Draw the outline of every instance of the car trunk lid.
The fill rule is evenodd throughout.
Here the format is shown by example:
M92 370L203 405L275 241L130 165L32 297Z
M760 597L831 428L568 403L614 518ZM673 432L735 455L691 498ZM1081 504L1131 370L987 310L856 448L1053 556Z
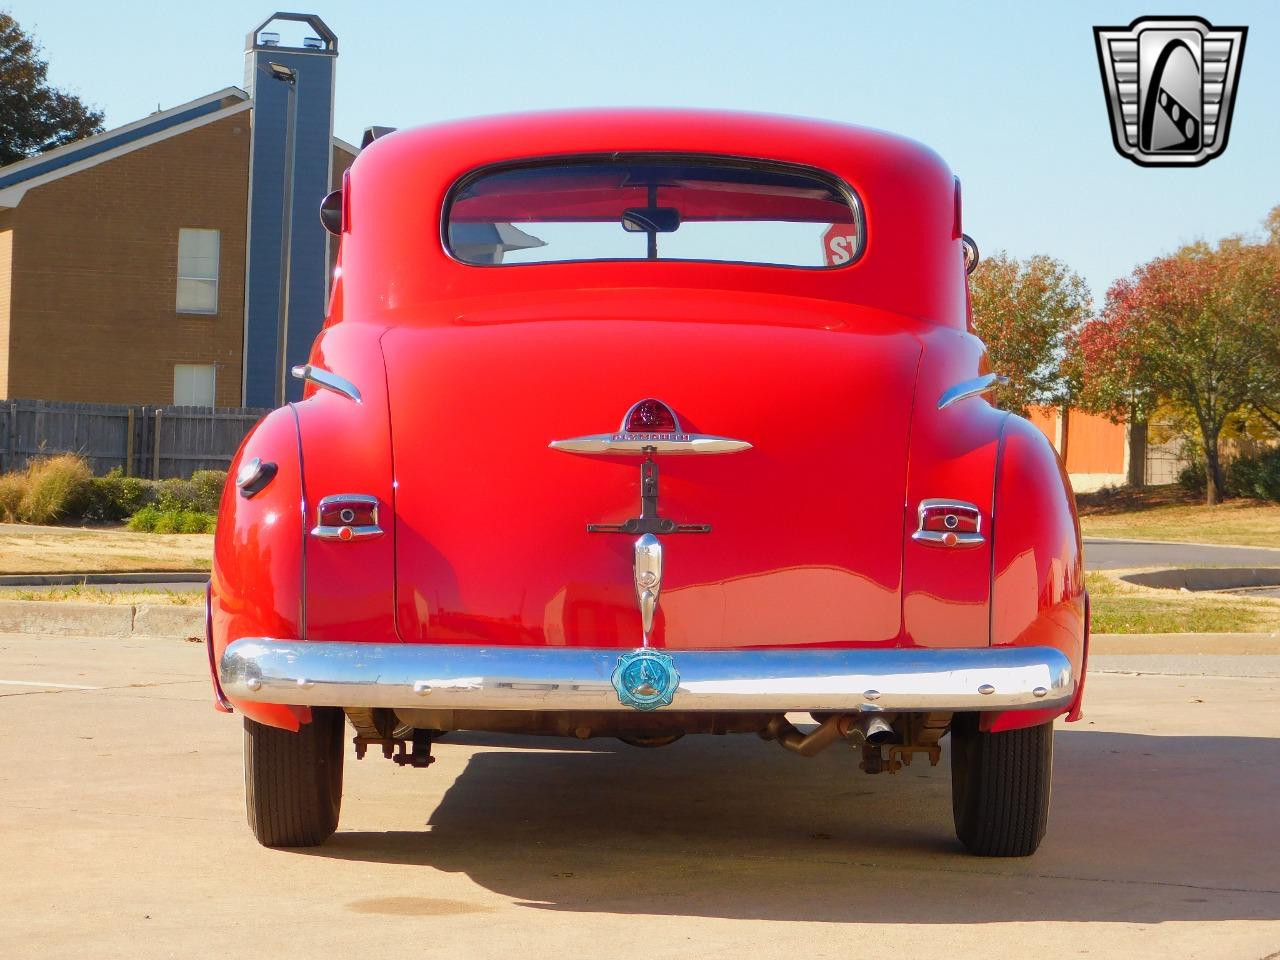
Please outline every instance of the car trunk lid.
M745 440L751 449L714 455L658 456L658 513L680 524L709 525L711 531L663 534L663 582L651 640L654 646L703 649L826 644L892 644L901 632L900 585L908 431L920 346L905 325L870 315L806 325L604 318L462 323L394 328L382 340L388 373L395 476L396 597L398 630L408 642L636 647L643 634L633 572L635 534L588 531L588 524L617 525L641 515L641 456L583 454L552 449L551 441L618 430L622 415L639 400L654 396L675 410L683 430Z

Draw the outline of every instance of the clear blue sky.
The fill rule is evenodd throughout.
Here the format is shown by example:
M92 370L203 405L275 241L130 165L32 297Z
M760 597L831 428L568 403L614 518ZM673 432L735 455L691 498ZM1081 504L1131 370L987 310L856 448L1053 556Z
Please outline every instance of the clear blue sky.
M964 182L966 228L986 251L1053 254L1083 274L1099 298L1111 281L1138 263L1186 242L1253 230L1280 197L1280 2L1141 5L1126 3L856 3L851 0L608 3L604 0L464 3L317 0L291 9L319 13L340 38L335 134L355 143L366 125L409 126L452 117L565 106L688 105L771 111L866 124L909 135L938 149ZM52 80L103 108L112 127L242 81L244 35L277 8L236 0L192 4L115 0L110 5L72 0L0 0L44 45ZM1118 156L1111 144L1091 26L1125 24L1140 15L1195 13L1215 23L1250 27L1229 145L1224 155L1197 169L1146 169Z

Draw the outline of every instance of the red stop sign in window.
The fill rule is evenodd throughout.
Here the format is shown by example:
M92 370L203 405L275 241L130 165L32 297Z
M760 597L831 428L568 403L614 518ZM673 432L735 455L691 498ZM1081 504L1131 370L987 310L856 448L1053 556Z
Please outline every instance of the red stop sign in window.
M824 261L827 266L839 266L850 262L856 254L858 249L857 228L855 224L846 224L837 223L828 228L823 235L823 245Z

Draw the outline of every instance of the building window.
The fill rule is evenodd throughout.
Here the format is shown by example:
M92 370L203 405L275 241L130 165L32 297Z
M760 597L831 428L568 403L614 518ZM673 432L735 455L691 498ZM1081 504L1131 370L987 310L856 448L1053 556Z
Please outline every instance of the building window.
M215 229L180 228L179 233L176 309L178 313L197 314L216 314L218 310L218 286L220 231Z
M179 364L174 366L174 405L210 407L215 406L216 366L212 364L203 365Z

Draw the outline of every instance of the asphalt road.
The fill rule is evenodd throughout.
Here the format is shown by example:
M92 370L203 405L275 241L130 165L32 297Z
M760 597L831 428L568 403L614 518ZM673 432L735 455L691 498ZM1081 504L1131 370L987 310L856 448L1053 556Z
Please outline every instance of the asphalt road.
M1087 569L1114 569L1165 566L1176 567L1199 566L1280 567L1280 548L1240 547L1185 543L1169 543L1150 541L1110 540L1085 537L1084 542L1085 565Z
M960 852L951 832L947 768L916 764L897 775L865 776L843 746L806 761L750 736L687 739L660 750L638 750L610 741L523 740L464 737L437 746L438 762L428 770L401 769L379 758L348 762L342 828L330 844L311 852L268 851L255 844L243 820L239 719L212 712L201 644L0 635L0 958L317 957L723 958L982 957L1264 958L1280 950L1280 848L1274 831L1280 773L1280 670L1264 658L1226 656L1217 676L1092 674L1085 720L1058 732L1053 816L1048 838L1036 858L980 861ZM1142 669L1184 674L1181 658L1143 658ZM1101 665L1122 671L1131 661L1111 656ZM1259 661L1265 676L1239 677Z

